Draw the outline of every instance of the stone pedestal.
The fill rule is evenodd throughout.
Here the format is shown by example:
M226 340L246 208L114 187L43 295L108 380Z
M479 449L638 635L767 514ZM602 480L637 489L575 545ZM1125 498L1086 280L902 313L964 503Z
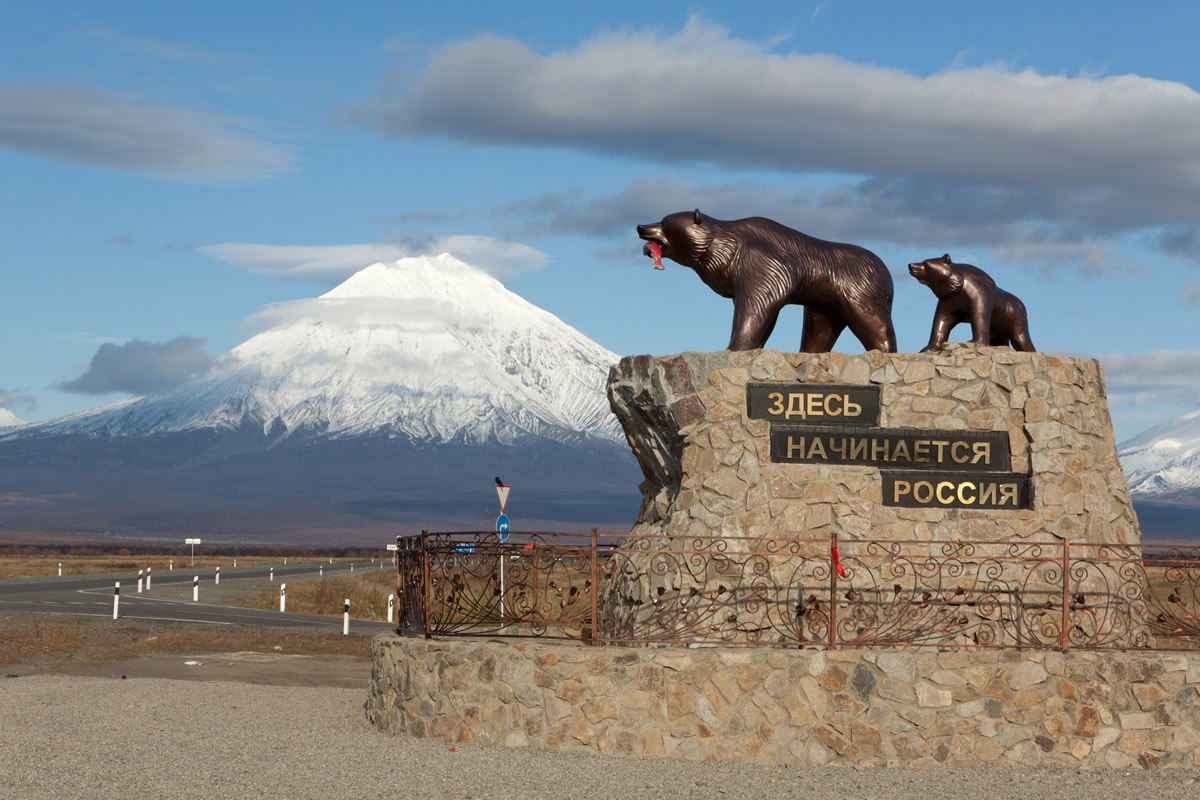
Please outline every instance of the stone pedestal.
M840 600L845 613L872 618L845 633L879 627L880 608L925 604L911 622L941 600L939 617L920 624L946 629L950 620L978 643L1017 643L1035 627L1043 628L1038 640L1072 635L1078 644L1135 644L1143 638L1136 609L1123 608L1124 622L1098 621L1092 608L1123 593L1127 599L1141 591L1139 579L1121 570L1140 558L1138 525L1116 451L1100 367L1096 361L955 343L940 354L806 354L760 351L624 357L609 375L609 399L646 477L635 539L610 571L604 604L606 625L618 640L659 624L663 640L787 640L793 627L802 642L826 632ZM731 623L661 622L695 610L707 597ZM1009 631L985 630L981 642L975 620L995 603ZM847 409L862 411L857 389L878 394L877 418L851 420ZM750 418L747 387L754 387L773 409L773 419ZM996 484L1021 487L1019 502L996 492ZM825 541L841 547L843 565L836 564ZM734 590L744 593L730 614L725 606ZM986 489L1000 507L979 508ZM899 640L915 641L911 623ZM808 463L780 463L788 454ZM650 551L671 551L666 561ZM764 608L750 609L756 595Z
M462 744L586 752L602 755L768 764L794 768L828 765L887 767L1052 767L1076 769L1196 768L1200 753L1200 654L918 651L851 649L832 651L588 647L562 642L483 640L433 641L382 635L372 642L373 666L366 708L367 720L383 731Z

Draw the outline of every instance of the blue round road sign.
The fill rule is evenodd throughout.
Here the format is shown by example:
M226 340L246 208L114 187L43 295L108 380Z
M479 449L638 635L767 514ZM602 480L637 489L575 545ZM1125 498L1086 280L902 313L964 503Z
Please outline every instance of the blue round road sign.
M509 535L508 532L510 529L510 521L506 514L501 513L497 518L496 523L496 530L501 541L506 541Z

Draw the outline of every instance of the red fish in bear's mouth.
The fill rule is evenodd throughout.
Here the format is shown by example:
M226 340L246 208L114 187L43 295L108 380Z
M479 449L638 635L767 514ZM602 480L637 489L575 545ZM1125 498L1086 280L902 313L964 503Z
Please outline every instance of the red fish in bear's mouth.
M648 240L644 246L643 250L644 254L654 259L653 268L663 271L664 267L661 260L661 246L658 241Z

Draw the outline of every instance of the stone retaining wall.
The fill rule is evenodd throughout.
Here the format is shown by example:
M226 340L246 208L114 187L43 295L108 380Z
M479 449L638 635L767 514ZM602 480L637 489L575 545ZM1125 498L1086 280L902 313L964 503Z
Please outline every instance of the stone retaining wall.
M941 764L1053 765L1098 768L1193 766L1200 764L1200 654L1152 652L1023 652L1012 650L798 650L588 647L560 642L433 641L384 635L374 640L372 680L366 710L371 723L386 731L463 743L590 751L607 755L738 761L799 767L820 764L934 766Z

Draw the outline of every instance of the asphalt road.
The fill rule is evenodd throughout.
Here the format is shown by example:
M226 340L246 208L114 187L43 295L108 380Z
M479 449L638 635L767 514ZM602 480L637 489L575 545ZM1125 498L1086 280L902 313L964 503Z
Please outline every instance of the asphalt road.
M233 624L342 630L343 618L288 613L203 603L206 592L214 588L214 571L210 568L203 571L188 569L152 573L151 589L137 593L137 574L121 573L25 578L0 580L0 612L35 612L112 617L115 582L121 582L119 614L123 618L206 623L221 625ZM270 566L222 567L221 585L256 579L268 579ZM273 567L275 582L282 582L289 578L317 579L321 565L306 564ZM351 609L351 630L383 632L395 627L387 622L355 620ZM325 575L350 574L349 564L323 566ZM191 602L191 586L196 575L200 577L200 602ZM360 570L378 565L354 565Z

